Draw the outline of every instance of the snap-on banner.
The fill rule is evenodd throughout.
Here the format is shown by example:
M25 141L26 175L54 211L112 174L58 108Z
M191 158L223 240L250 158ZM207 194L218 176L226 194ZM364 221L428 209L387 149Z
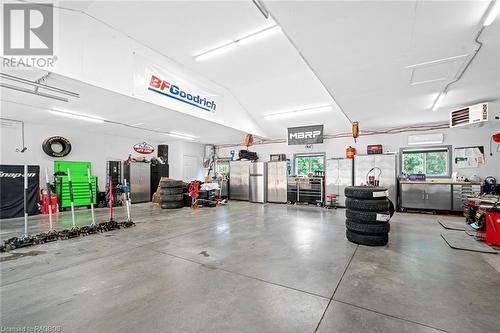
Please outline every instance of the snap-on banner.
M169 108L173 110L184 112L199 112L212 114L221 111L223 107L223 96L212 91L193 82L193 81L175 74L170 71L155 64L143 57L135 54L134 59L134 96L149 102Z
M298 127L288 128L288 135L287 137L288 141L288 145L302 145L323 143L323 133L324 125L313 125L309 126L304 126Z
M0 165L0 218L11 218L24 216L24 165ZM37 205L39 189L39 176L40 166L28 166L28 185L27 206L28 214L31 215L38 214L38 205Z

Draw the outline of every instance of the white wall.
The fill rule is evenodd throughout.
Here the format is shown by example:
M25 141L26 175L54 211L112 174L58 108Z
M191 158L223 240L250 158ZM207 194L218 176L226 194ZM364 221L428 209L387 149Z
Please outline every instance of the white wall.
M56 135L60 135L70 140L72 147L71 153L65 157L56 160L81 161L88 161L92 163L92 174L98 176L98 183L101 190L105 189L106 173L106 160L122 160L127 159L128 155L137 156L151 156L137 154L132 148L134 144L145 141L151 144L156 148L159 143L169 145L169 154L170 174L171 178L182 179L182 155L190 155L197 156L199 163L198 175L200 180L203 179L203 172L202 161L204 146L197 143L188 143L177 141L154 142L146 137L142 139L126 137L115 131L108 135L86 132L72 128L48 127L30 123L25 123L25 144L28 149L25 153L16 152L16 148L21 147L19 127L0 127L1 148L0 153L0 164L20 164L40 165L43 176L45 168L49 168L49 177L53 172L53 162L56 158L51 158L43 152L41 145L46 138ZM45 176L41 177L41 183L45 183ZM156 156L156 150L152 155Z
M345 149L349 146L356 147L357 153L366 154L366 146L372 144L382 144L384 151L399 152L400 147L407 147L407 136L413 134L418 134L415 132L408 132L390 135L361 136L355 144L352 138L342 138L325 140L323 144L313 145L313 150L306 150L304 146L289 146L285 143L271 144L262 144L251 146L249 150L257 152L261 161L268 161L270 154L286 153L288 159L293 160L293 154L300 153L322 152L326 153L326 158L341 157L345 157ZM454 170L465 176L470 176L476 174L482 178L489 176L494 176L500 182L500 152L494 153L492 157L489 154L489 144L491 135L500 132L500 128L484 127L483 128L467 129L450 129L431 131L424 133L444 133L444 141L443 145L452 145L452 148L468 146L484 146L486 163L482 166L477 168L459 169L454 168ZM231 147L218 149L218 157L224 157L229 156L231 150L235 150L236 154L241 149L247 149L243 146L235 146ZM498 144L494 144L494 149Z

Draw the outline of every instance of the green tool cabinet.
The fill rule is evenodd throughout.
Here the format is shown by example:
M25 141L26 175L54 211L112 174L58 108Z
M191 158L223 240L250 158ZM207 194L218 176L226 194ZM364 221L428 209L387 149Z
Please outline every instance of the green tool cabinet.
M91 162L54 161L55 189L58 200L59 209L65 209L71 206L69 192L67 169L69 168L71 172L73 186L74 202L75 207L82 206L89 206L90 204L87 169L91 169ZM91 176L91 180L93 192L93 204L97 203L97 176Z

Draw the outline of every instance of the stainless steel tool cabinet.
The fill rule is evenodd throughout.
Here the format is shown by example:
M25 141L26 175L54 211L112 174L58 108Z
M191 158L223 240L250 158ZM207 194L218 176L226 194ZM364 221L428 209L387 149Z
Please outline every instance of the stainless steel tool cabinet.
M326 160L326 171L325 178L326 187L325 192L325 202L327 205L329 200L326 196L331 195L337 195L337 202L340 207L345 207L345 198L344 191L347 186L353 186L353 159L341 158L335 158Z
M267 198L268 202L281 203L287 203L287 194L288 170L287 161L271 161L267 163Z
M259 203L267 203L267 167L265 162L252 162L249 166L249 192L249 201Z
M396 207L398 203L397 198L398 198L397 173L397 154L373 154L371 155L355 155L354 160L354 185L366 184L366 178L368 171L374 167L380 168L381 172L379 180L380 182L380 186L387 187L389 191L389 197ZM378 175L378 171L375 171L375 175Z
M240 200L249 201L249 169L250 161L230 161L229 182L229 198L233 200Z

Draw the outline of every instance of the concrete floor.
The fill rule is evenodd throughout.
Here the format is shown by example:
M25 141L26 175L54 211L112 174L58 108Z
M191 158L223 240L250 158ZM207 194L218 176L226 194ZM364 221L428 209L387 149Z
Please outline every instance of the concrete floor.
M137 227L12 251L26 255L1 254L1 327L54 326L64 332L403 332L499 332L500 300L500 255L459 251L449 248L440 236L441 229L436 216L417 214L396 214L391 221L390 241L388 247L374 248L354 245L345 239L344 210L327 210L320 208L269 204L263 205L235 201L217 208L162 210L151 204L133 205L133 215ZM0 220L1 239L22 233L22 219ZM30 217L30 231L34 233L47 230L47 216ZM59 229L70 225L70 213L59 213L55 224ZM88 209L77 213L78 224L87 224L90 218ZM107 210L100 210L96 216L104 218ZM125 212L121 207L116 214L122 218ZM457 221L460 217L441 217Z

